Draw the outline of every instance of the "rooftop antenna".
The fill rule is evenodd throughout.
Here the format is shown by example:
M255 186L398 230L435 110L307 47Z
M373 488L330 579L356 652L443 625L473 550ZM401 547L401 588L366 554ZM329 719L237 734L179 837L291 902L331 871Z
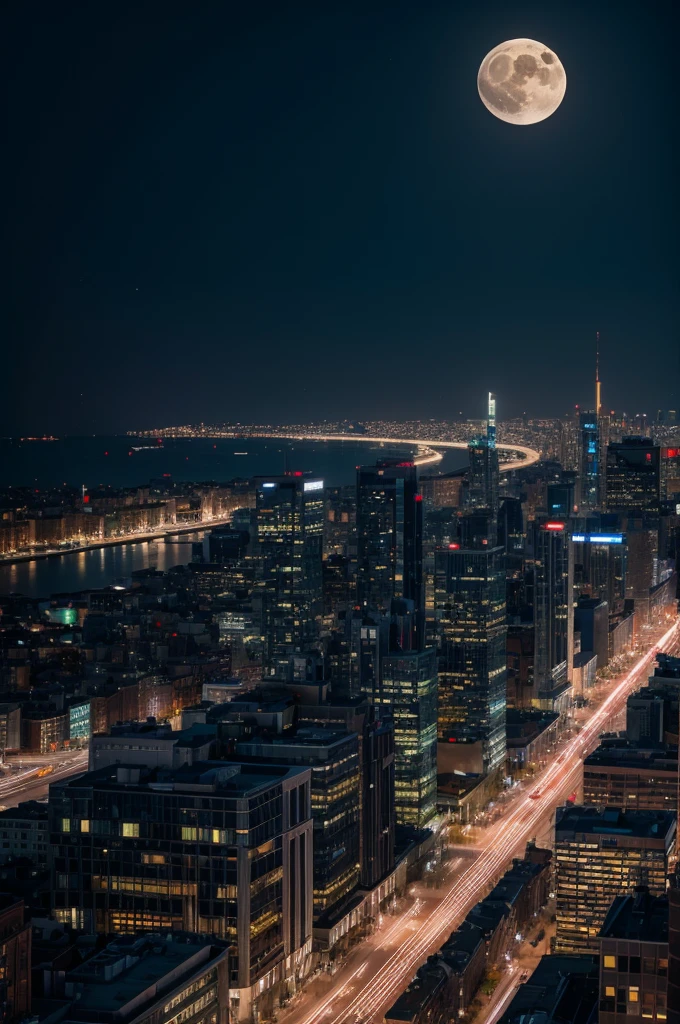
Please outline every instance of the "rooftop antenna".
M596 407L596 414L599 418L601 411L601 383L599 377L599 358L600 336L599 330L596 333L596 368L595 385Z

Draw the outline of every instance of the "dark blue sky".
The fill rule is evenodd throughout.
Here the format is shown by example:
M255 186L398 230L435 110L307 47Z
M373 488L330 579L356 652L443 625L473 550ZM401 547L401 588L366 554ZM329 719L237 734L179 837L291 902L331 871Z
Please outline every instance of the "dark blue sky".
M316 417L419 417L480 414L487 389L498 391L500 418L524 411L550 416L591 398L594 331L601 330L604 403L633 413L678 403L677 155L673 150L677 105L677 15L672 2L461 3L454 0L302 2L94 3L16 3L6 34L9 82L10 332L1 432L94 432L200 420L291 421ZM510 126L490 116L477 97L476 70L489 48L518 35L537 39L556 50L568 73L566 99L553 117L534 126Z

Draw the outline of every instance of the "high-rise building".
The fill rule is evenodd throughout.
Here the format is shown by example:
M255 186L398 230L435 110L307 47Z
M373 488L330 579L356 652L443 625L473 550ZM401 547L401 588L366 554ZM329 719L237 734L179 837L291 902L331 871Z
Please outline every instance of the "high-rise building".
M263 614L264 658L267 674L282 679L287 671L289 655L306 650L317 638L317 618L322 612L322 550L324 518L323 481L296 472L278 477L258 478L256 485L257 550L261 560L264 581Z
M498 453L496 445L495 395L488 393L488 414L486 435L473 439L468 446L469 465L468 480L468 502L472 507L489 509L495 517L498 513L499 501L499 470Z
M480 545L478 549L454 546L436 553L435 610L440 641L438 736L440 744L474 744L480 772L489 773L503 766L505 760L506 660L506 589L504 547Z
M547 710L563 711L568 701L573 660L573 553L568 528L563 520L538 520L535 525L534 538L534 620L535 636L534 681L539 706Z
M598 432L598 416L595 410L580 412L579 419L579 474L577 503L581 511L594 510L599 506L599 454L600 450Z
M397 824L424 827L436 813L437 763L437 656L434 648L397 650L394 644L392 651L382 658L380 692L370 699L380 708L390 710L394 722L395 768L395 811Z
M311 773L310 768L204 762L176 769L108 767L51 785L49 815L52 850L52 884L55 917L62 923L101 934L186 931L219 937L235 945L230 998L238 998L238 1020L249 1020L256 999L272 989L288 993L310 968L312 927L312 858Z
M652 894L659 895L665 892L669 857L674 847L676 828L676 818L673 812L637 811L622 811L617 808L606 808L600 812L595 807L574 806L558 810L555 831L556 895L556 953L580 953L597 952L599 933L614 898L628 893L638 885L646 885Z
M597 748L584 760L583 779L583 803L601 808L618 807L624 810L676 810L678 787L678 760L677 747L666 746L650 749L629 740L604 737Z
M422 550L423 521L422 516L422 498L418 491L416 468L411 461L386 460L373 467L359 467L357 482L357 602L363 609L389 614L392 598L403 598L412 601L415 609L417 628L421 636L424 605Z
M259 732L249 738L240 739L234 744L233 757L238 762L277 765L287 764L311 768L311 804L313 824L313 882L314 916L317 920L357 886L360 874L360 831L359 824L361 793L359 740L357 734L330 728L308 726L274 737Z
M620 443L610 444L607 449L606 464L606 504L608 511L623 512L632 510L650 513L658 512L661 498L661 449L646 437L625 437Z

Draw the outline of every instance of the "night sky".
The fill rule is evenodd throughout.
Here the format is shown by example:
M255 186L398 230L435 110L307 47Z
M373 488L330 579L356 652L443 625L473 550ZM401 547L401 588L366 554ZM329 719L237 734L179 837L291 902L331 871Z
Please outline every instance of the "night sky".
M92 433L197 421L291 422L315 418L419 418L482 414L486 390L498 391L499 415L562 415L574 402L591 403L595 330L602 332L603 404L632 413L678 405L678 230L673 133L677 131L677 3L600 0L531 3L337 0L252 2L60 3L16 3L4 27L9 94L9 128L4 159L8 185L10 321L0 432ZM535 126L510 126L487 113L477 95L476 76L481 59L497 43L524 35L554 48L568 73L566 98L554 116Z

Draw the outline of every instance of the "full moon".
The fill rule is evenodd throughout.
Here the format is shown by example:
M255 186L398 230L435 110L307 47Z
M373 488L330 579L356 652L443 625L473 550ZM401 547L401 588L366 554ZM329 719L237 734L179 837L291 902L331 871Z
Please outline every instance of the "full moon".
M480 67L477 81L480 98L488 110L495 116L509 123L527 125L539 122L550 116L562 102L566 88L566 73L557 55L548 47L539 42L529 39L515 39L500 44L488 53Z

